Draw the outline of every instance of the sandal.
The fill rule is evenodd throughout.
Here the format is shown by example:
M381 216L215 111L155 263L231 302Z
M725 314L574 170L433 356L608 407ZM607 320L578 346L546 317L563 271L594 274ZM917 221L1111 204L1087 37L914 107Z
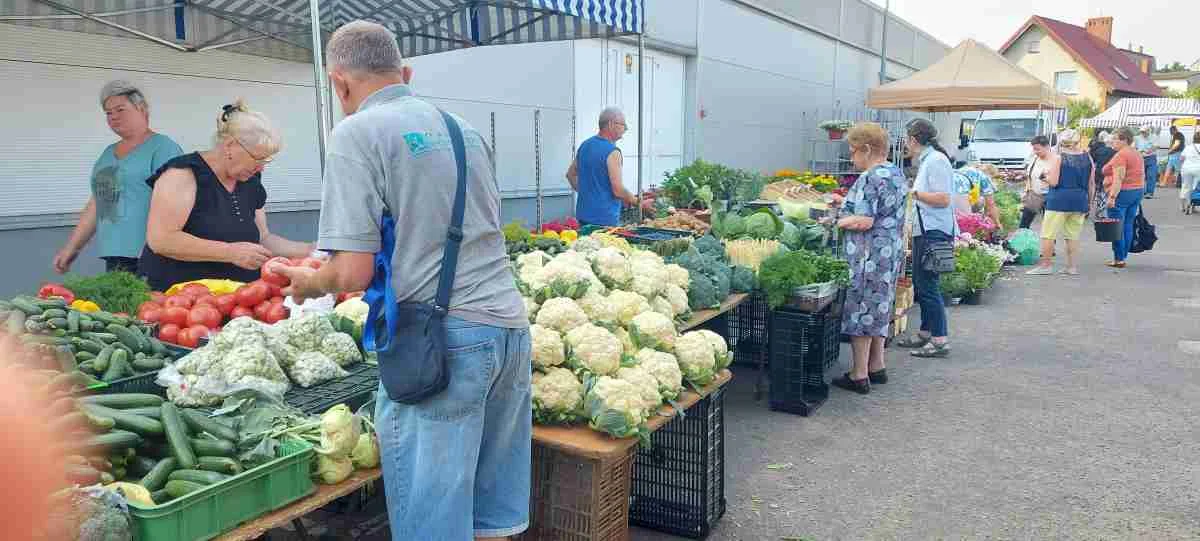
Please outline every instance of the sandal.
M863 395L869 394L870 390L870 384L869 377L861 380L853 380L848 372L830 382L834 386Z
M922 347L929 343L929 339L923 338L918 334L903 337L896 341L897 346L910 349Z
M949 356L950 350L948 344L937 344L931 341L920 348L910 352L911 356L922 358L944 358Z
M1123 261L1110 261L1105 263L1106 266L1113 268L1125 268L1127 264Z

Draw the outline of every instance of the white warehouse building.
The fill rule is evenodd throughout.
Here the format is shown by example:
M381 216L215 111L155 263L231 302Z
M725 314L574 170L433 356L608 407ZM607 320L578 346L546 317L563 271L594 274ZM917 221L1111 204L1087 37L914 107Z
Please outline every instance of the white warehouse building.
M209 147L220 107L239 98L270 116L284 133L284 149L263 175L272 230L302 241L315 238L321 182L314 72L303 21L281 15L249 30L241 13L309 4L307 0L0 0L0 99L6 104L0 134L8 158L0 162L0 252L9 257L0 297L30 291L53 274L51 259L65 241L89 195L89 177L95 158L116 139L106 126L97 98L103 83L124 78L142 87L151 103L151 128L173 138L188 152ZM900 79L940 59L950 48L905 21L889 16L868 0L643 0L645 45L643 184L660 183L663 173L698 158L766 173L782 168L804 169L825 150L817 123L830 119L873 119L863 107L867 89L879 84L881 48L886 51L886 78ZM464 117L494 143L505 220L535 221L539 183L547 220L570 214L574 203L563 176L576 145L593 134L600 109L613 104L625 109L630 131L619 144L626 156L626 184L637 187L638 75L637 37L597 33L595 38L468 48L412 57L414 92ZM90 247L81 254L73 269L87 274L104 268ZM945 144L957 141L958 118L938 114ZM334 0L332 10L351 1L387 10L387 4L370 0Z

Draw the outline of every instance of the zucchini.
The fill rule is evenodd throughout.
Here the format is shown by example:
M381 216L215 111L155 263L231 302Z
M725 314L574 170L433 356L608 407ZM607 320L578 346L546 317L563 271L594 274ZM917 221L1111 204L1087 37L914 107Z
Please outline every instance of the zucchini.
M160 436L165 432L162 423L158 420L127 412L93 404L86 404L80 407L85 411L97 416L110 418L114 421L116 428L130 431L146 437L155 437Z
M84 441L82 451L87 452L109 452L114 450L137 446L143 439L137 434L123 430L114 430L108 433L92 436Z
M138 415L158 420L161 420L161 408L156 406L152 407L148 406L146 407L130 408L122 410L124 412Z
M110 344L118 341L118 336L105 332L87 332L82 334L82 337L105 344Z
M106 325L118 323L117 317L108 311L99 311L89 312L89 317L96 321L104 323Z
M18 297L11 300L10 302L12 307L22 312L27 316L38 315L43 313L44 309L25 298Z
M147 457L137 456L127 463L127 470L129 474L142 478L152 470L158 461Z
M118 340L133 352L142 351L142 346L141 339L144 339L144 337L124 326L112 323L105 328L108 332L116 336Z
M31 300L32 303L46 310L53 309L65 309L67 305L66 301L60 297L54 297L50 298L35 298Z
M205 485L188 481L178 480L167 481L165 488L166 493L173 498L179 498L191 493L205 488Z
M90 351L84 350L80 350L75 353L76 360L81 363L93 360L96 358L96 354Z
M156 357L144 357L146 358L136 359L131 363L133 368L137 372L152 372L160 370L163 367L164 363L163 359Z
M87 404L91 404L103 406L116 409L123 409L154 406L159 406L164 402L163 398L157 395L145 393L115 393L113 394L96 395L80 398L80 402Z
M238 433L233 429L204 414L200 411L189 409L183 409L180 412L185 422L192 430L197 435L206 432L223 440L234 441L238 440Z
M67 313L68 331L72 333L76 333L80 332L80 313L74 310L72 310Z
M194 450L198 455L222 457L233 457L236 451L236 447L231 441L222 440L191 438L190 442Z
M178 463L176 459L172 457L168 457L158 461L149 472L144 475L140 481L139 484L151 491L159 490L166 484L169 474L178 468Z
M91 412L81 408L78 412L85 416L88 423L91 427L107 431L116 427L116 423L113 418Z
M151 346L151 350L153 351L153 355L160 357L166 357L169 353L165 345L158 339L153 337L149 337L148 340Z
M168 494L166 490L159 490L151 493L151 498L154 503L158 505L164 504L172 500L174 498Z
M54 318L61 318L65 320L68 315L66 311L62 309L56 308L49 308L43 310L42 316L48 320Z
M231 475L235 475L242 472L243 468L239 462L231 458L220 456L198 456L198 469Z
M101 380L105 382L111 382L126 376L126 371L132 371L126 360L126 353L122 350L118 349L113 352L110 358L108 367L101 377Z
M205 485L210 485L219 483L229 478L229 475L211 471L191 469L179 469L169 474L168 480L173 481L187 481Z
M167 441L171 449L172 454L178 461L180 466L185 469L194 469L197 463L196 455L189 440L186 426L181 418L178 408L172 402L162 402L161 407L161 421L164 426Z

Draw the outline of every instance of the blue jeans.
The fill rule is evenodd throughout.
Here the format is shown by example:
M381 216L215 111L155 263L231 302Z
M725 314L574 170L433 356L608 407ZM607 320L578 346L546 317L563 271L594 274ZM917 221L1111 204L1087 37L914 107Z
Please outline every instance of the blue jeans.
M949 235L937 230L925 231L923 235L913 237L913 280L915 291L915 299L921 308L921 331L930 333L934 337L946 337L948 333L948 324L944 301L940 287L940 275L924 269L921 263L921 257L925 249L925 240L946 240L950 239Z
M1111 243L1115 262L1122 262L1126 260L1133 240L1133 225L1139 209L1143 192L1141 188L1121 190L1116 201L1116 207L1108 209L1108 217L1122 220L1122 240Z
M1157 156L1146 156L1144 159L1145 183L1145 193L1152 196L1155 192L1158 179L1158 161Z
M376 405L376 427L380 445L386 497L392 540L444 540L467 541L475 537L502 537L515 535L527 529L530 492L532 426L531 377L531 341L528 329L503 329L451 317L447 319L449 386L445 391L417 405L407 405L389 400L381 384Z

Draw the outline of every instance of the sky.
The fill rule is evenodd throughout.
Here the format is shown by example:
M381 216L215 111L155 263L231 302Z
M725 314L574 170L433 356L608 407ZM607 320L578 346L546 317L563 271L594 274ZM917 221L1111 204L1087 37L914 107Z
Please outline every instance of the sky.
M1028 0L890 0L890 9L900 17L952 47L967 38L973 38L997 50L1030 16L1035 14L1082 26L1091 16L1110 16L1114 18L1113 44L1123 48L1144 46L1146 53L1154 55L1160 67L1175 61L1188 65L1200 58L1200 41L1195 38L1196 21L1200 21L1200 0L1044 0L1035 2ZM871 0L882 6L886 0Z

